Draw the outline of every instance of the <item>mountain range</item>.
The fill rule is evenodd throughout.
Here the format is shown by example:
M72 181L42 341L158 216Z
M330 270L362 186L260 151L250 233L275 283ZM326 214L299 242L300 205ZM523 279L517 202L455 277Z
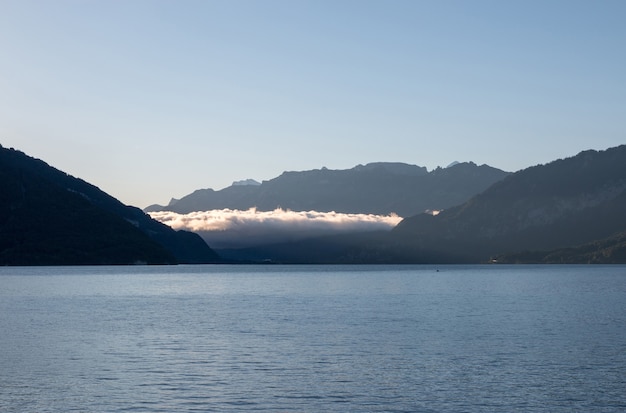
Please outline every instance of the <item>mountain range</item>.
M206 263L219 261L218 255L196 234L185 231L176 231L152 219L138 208L127 206L89 183L71 176L17 150L0 147L0 265L35 265L126 264L144 263L149 264Z
M626 204L626 145L601 151L585 151L573 157L531 167L509 175L467 201L446 209L437 215L422 213L405 218L391 232L334 236L249 248L239 251L224 251L225 256L269 259L282 262L343 263L440 263L537 262L544 263L565 262L569 263L596 262L606 263L625 262Z
M265 182L243 181L221 191L199 190L165 207L183 212L203 208L284 208L373 214L396 212L406 217L393 230L352 233L331 234L277 243L272 242L220 251L221 258L195 233L175 230L153 219L138 208L125 205L93 185L58 170L17 150L0 147L0 265L32 265L212 263L237 260L241 262L334 263L626 263L626 144L602 151L589 150L572 157L510 173L471 163L460 163L428 172L425 168L399 163L377 163L336 171L326 169L298 172L286 172L274 179ZM425 210L443 210L436 214L422 212Z
M386 214L395 213L401 216L409 216L428 210L439 210L460 204L505 177L510 173L485 165L479 166L470 162L454 164L446 168L437 168L429 172L426 168L408 164L380 162L361 165L345 170L333 170L325 168L307 171L285 172L275 178L259 184L255 181L237 182L223 190L200 189L178 200L174 199L166 206L154 205L145 208L144 212L169 211L180 213L221 209L245 210L255 208L260 211L269 211L279 208L297 211L331 211L347 213Z

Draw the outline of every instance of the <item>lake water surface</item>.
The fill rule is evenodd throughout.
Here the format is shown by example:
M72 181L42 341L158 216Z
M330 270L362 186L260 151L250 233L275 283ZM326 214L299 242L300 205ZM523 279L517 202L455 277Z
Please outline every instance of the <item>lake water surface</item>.
M226 412L253 411L282 412L626 412L626 266L213 266L157 267L58 267L0 268L0 412Z

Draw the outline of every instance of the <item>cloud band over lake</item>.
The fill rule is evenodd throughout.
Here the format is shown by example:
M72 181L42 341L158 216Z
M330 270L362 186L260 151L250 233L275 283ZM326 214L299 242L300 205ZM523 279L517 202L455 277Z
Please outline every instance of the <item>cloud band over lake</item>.
M212 248L233 248L294 240L336 233L361 232L385 230L389 230L399 223L403 218L396 215L353 214L332 212L304 211L294 211L279 209L271 211L260 211L253 208L246 210L234 210L228 209L192 212L187 214L180 214L168 211L154 212L149 213L151 217L177 230L186 230L199 233Z

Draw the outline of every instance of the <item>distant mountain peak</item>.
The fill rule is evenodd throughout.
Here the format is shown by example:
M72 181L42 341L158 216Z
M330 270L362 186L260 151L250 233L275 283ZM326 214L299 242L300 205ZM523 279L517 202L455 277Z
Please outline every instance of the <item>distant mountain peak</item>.
M446 166L446 168L449 168L459 164L461 162L455 161L453 161L453 162Z
M261 183L253 179L247 179L243 180L235 181L232 183L232 186L257 186L261 185Z
M424 175L428 173L426 168L415 165L398 162L372 162L364 165L360 164L351 169L358 171L384 171L396 175L412 175L410 176Z

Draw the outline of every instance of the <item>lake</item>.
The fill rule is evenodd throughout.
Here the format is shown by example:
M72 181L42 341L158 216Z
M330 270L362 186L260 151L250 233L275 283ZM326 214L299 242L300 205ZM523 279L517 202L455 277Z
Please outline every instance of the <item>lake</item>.
M217 265L210 266L60 267L0 268L0 412L229 412L250 411L283 412L613 412L626 411L626 266L239 266Z

